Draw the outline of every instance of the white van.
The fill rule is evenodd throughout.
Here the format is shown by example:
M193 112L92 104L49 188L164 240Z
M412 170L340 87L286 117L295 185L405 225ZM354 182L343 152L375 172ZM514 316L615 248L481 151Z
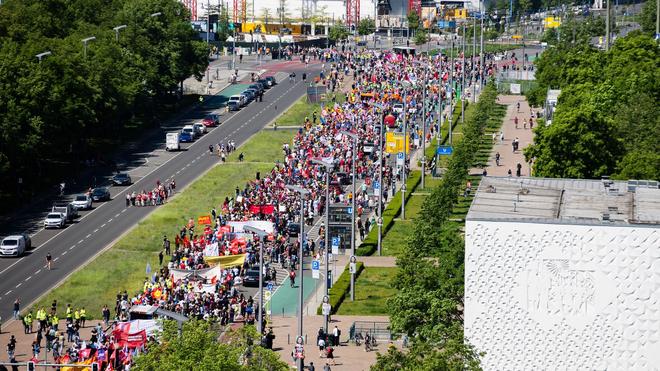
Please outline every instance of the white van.
M27 248L25 237L21 235L15 235L4 238L0 244L0 256L19 256L23 255Z
M178 132L174 132L172 133L167 133L166 136L166 151L180 151L179 134Z

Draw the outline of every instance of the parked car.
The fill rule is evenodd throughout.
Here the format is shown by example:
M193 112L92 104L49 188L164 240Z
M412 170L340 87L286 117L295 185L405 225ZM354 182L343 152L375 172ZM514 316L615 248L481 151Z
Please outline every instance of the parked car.
M97 187L99 188L94 188L92 191L92 200L95 201L108 201L112 198L108 189L104 187Z
M277 82L274 76L267 76L269 77L265 77L265 79L268 83L270 87L274 86L278 83Z
M240 95L234 95L229 98L228 102L228 106L230 110L234 111L235 110L239 110L244 104L244 100L242 96Z
M23 255L28 248L27 243L23 235L12 235L3 239L0 245L0 256L19 256Z
M256 82L248 86L248 89L253 89L257 91L257 93L263 92L264 90L264 88L260 83Z
M241 94L245 96L246 96L246 100L248 103L254 100L255 97L254 90L251 90L247 89L249 90L244 90Z
M66 224L66 219L64 215L64 214L56 212L50 212L46 217L44 221L44 228L63 228Z
M206 126L204 125L200 122L201 123L195 123L192 125L197 135L201 137L203 135L207 132L206 130Z
M72 221L78 217L78 212L76 207L71 203L57 203L52 207L51 212L56 213L61 213L65 217L65 222Z
M268 89L272 86L267 79L261 79L257 81L257 82L261 83L264 88L264 89Z
M31 237L26 233L21 233L20 236L22 236L24 239L26 243L26 250L30 250L32 247Z
M197 136L196 132L193 126L191 125L188 125L184 126L181 132L180 137L181 142L193 142Z
M214 127L220 124L220 116L217 114L210 114L206 116L203 119L201 123L207 127Z
M72 203L75 208L79 210L87 210L92 208L92 199L89 195L85 194L80 194L75 197Z
M131 177L126 173L118 173L111 178L113 185L122 186L129 185L133 182L132 181Z
M176 133L167 133L166 136L166 148L165 146L166 151L176 151L180 150L180 134L175 132Z

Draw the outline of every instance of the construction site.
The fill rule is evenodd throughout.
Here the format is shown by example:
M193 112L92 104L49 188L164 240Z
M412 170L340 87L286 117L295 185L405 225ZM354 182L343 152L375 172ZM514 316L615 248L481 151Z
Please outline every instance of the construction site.
M457 20L468 18L468 9L477 10L480 2L473 0L227 0L181 0L191 13L191 20L202 31L206 32L207 18L212 19L208 24L212 32L218 32L212 26L218 22L212 22L221 14L226 14L237 32L263 35L326 36L333 25L342 24L352 33L356 31L361 18L375 20L375 33L391 35L400 34L407 26L407 15L414 11L419 15L422 27L429 29L434 27L447 28Z

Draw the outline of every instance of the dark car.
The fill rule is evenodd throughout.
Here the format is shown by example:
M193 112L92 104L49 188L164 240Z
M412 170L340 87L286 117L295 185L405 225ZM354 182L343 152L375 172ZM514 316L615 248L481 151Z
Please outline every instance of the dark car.
M112 183L115 185L121 186L126 185L130 185L132 181L129 175L125 173L118 173L111 178Z
M214 127L220 124L220 116L216 114L210 114L206 116L205 116L203 120L202 119L202 124L207 127Z
M264 88L264 89L268 89L272 86L268 81L267 79L261 79L256 82L260 83Z
M253 89L257 91L257 93L260 93L264 91L264 87L259 83L254 83L250 85L249 84L248 89Z
M253 267L255 268L251 268L246 271L243 277L243 286L253 286L255 287L259 285L259 268L257 267Z
M265 77L265 79L270 87L274 86L278 83L277 82L274 76L267 76L269 77Z
M111 198L110 193L108 189L104 187L97 187L99 188L94 188L92 191L92 200L95 201L109 201Z
M300 231L300 224L298 223L289 223L287 227L287 230L290 237L296 237L299 235Z
M26 233L21 233L20 235L24 238L26 246L26 250L30 250L32 247L31 236Z

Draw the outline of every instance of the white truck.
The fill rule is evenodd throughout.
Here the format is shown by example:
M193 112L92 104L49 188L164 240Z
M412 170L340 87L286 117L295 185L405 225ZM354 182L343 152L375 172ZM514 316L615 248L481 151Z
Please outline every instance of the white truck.
M63 215L64 217L65 222L70 222L74 220L78 215L78 212L76 207L71 203L67 204L62 204L54 205L52 208L51 213L59 213Z
M166 136L166 151L179 151L180 149L179 134L178 132L175 132L171 133L167 133Z

